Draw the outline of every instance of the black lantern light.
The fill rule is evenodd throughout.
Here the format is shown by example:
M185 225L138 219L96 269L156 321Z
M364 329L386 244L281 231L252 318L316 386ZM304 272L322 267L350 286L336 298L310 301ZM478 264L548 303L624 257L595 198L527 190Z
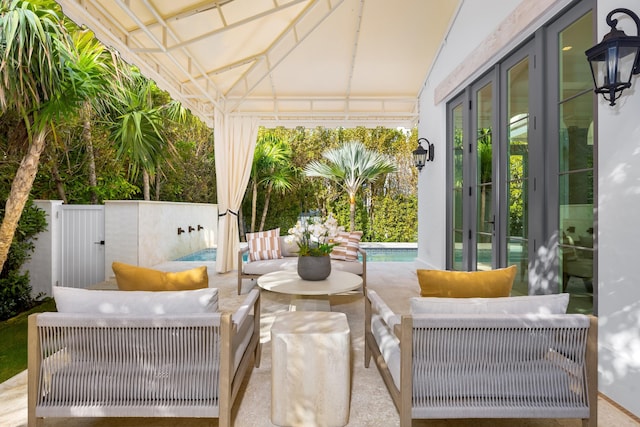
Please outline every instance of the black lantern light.
M603 37L602 41L585 52L590 64L596 92L602 94L605 100L609 101L611 106L615 105L615 101L619 98L624 89L631 87L631 76L640 73L640 20L634 12L624 8L618 8L613 10L607 15L606 22L611 27L611 31ZM636 25L636 36L627 36L623 31L616 28L618 20L611 17L617 13L623 13L632 18Z
M415 166L421 171L427 161L433 161L434 157L434 146L425 138L418 138L418 145L417 149L413 151L413 157ZM422 146L421 142L425 141L426 149Z

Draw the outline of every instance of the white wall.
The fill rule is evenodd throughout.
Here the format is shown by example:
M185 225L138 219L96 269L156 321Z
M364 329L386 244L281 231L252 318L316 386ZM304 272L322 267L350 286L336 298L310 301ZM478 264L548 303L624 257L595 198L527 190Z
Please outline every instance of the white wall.
M114 276L111 267L112 261L118 261L148 267L192 253L202 249L216 246L216 238L218 219L217 205L208 204L179 203L144 201L105 201L105 278ZM184 232L178 235L178 228L182 228ZM195 229L189 233L189 226ZM198 230L198 224L204 229Z
M638 265L640 194L640 75L632 80L633 86L613 108L601 99L598 106L598 232L598 281L599 345L599 390L635 415L640 416L640 303L640 272ZM557 1L535 19L536 25L522 25L522 32L510 41L504 40L502 49L495 55L486 54L487 61L462 79L458 73L460 64L468 60L469 53L483 50L477 43L494 42L500 35L500 22L518 6L533 4L532 0L486 1L467 1L463 3L448 39L426 81L420 99L420 122L418 128L419 136L428 138L436 146L435 161L426 165L419 177L419 199L418 262L419 268L445 268L446 232L446 102L472 81L481 76L496 59L504 56L544 21L568 5L569 0ZM610 30L605 21L607 13L615 8L626 7L640 15L640 0L598 0L597 11L598 41ZM457 86L439 103L434 102L435 96L450 79L457 80ZM626 34L635 35L636 30L629 20L620 15Z
M601 98L598 104L598 248L599 379L599 390L636 415L640 416L640 272L638 267L640 236L639 216L640 210L640 75L633 77L631 89L626 90L615 106L611 107ZM611 29L606 23L606 15L615 8L627 8L640 15L640 0L598 0L598 40ZM627 35L636 35L635 25L625 15L615 15Z
M22 268L23 271L29 271L30 283L32 290L32 296L36 297L41 294L50 295L52 286L56 284L57 279L59 275L59 258L60 254L59 245L61 233L59 217L57 213L62 205L62 201L40 200L35 200L34 205L46 212L47 230L38 234L34 243L35 248L30 260L25 263Z

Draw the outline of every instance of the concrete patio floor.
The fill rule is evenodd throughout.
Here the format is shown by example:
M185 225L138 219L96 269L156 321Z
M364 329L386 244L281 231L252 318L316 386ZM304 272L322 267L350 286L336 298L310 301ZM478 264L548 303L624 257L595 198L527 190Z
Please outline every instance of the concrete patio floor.
M331 296L332 310L346 313L351 330L352 352L352 391L348 426L367 427L391 427L400 425L397 412L373 362L368 369L363 364L363 328L364 310L362 293ZM269 330L277 313L288 310L289 296L262 291L261 329L262 353L261 367L255 369L245 381L238 399L233 409L234 425L240 427L271 427L270 416L271 390L271 351ZM409 298L419 294L415 269L412 262L396 263L368 263L367 281L370 288L376 290L395 312L408 312ZM121 427L148 426L218 426L217 420L200 419L126 418L109 419L103 418L65 418L61 419L46 419L44 425L60 427L98 427L117 426ZM0 385L0 427L21 427L27 425L27 379L26 371ZM562 427L581 426L580 420L554 419L490 419L486 420L471 419L467 420L415 420L412 426L459 427L511 427L515 426L534 427ZM236 273L216 274L213 263L200 263L197 265L207 264L210 277L210 286L220 288L220 306L222 310L233 310L245 296L236 294ZM598 403L598 427L639 427L639 423L612 404L605 397L600 397ZM156 267L166 271L175 271L194 266L194 263L168 262ZM245 279L243 291L247 292L253 283ZM105 283L104 287L116 286L112 280Z

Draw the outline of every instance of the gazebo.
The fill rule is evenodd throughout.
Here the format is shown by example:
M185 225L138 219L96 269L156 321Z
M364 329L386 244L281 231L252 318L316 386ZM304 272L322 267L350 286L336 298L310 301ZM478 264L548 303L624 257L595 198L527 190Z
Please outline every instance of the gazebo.
M314 126L349 127L360 126L413 127L418 121L418 98L424 79L442 44L459 1L404 0L390 5L388 1L340 0L253 0L190 0L180 1L58 0L65 14L79 24L89 27L102 42L117 49L124 59L140 68L143 73L214 129L219 208L220 212L217 270L222 272L237 268L235 255L238 246L236 217L248 180L258 126ZM424 16L433 17L426 24Z

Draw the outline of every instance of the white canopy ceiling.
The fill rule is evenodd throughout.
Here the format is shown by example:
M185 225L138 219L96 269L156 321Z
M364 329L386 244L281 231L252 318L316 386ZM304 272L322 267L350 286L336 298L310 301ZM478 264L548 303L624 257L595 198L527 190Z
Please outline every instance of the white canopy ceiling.
M102 42L117 49L127 61L138 66L140 70L212 127L215 107L225 114L258 116L262 125L273 126L413 126L418 118L417 97L461 0L114 0L57 0L66 15L79 24L89 27Z

